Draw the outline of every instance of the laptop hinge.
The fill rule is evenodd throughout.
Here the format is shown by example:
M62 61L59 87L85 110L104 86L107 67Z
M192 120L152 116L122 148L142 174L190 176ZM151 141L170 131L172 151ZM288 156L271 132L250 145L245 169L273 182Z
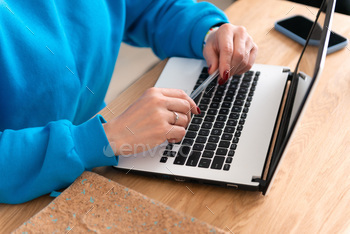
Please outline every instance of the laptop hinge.
M293 77L294 73L290 72L290 68L284 68L282 73L288 73L288 76L286 82L285 89L283 94L283 98L280 105L280 109L278 113L275 128L272 137L266 160L265 163L261 176L253 176L252 178L252 182L258 182L259 184L260 189L263 189L267 184L267 177L270 167L271 160L275 150L280 150L275 147L276 140L280 129L280 127L282 118L286 103L290 88L291 81Z

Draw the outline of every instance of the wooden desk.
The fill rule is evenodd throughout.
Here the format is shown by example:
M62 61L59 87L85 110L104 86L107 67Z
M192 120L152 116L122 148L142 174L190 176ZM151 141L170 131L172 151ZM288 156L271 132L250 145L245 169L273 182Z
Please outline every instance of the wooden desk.
M269 195L265 197L258 193L241 191L189 183L181 183L134 175L130 173L126 174L109 167L95 169L95 171L122 184L145 194L150 197L216 226L237 233L329 233L350 232L350 122L350 46L327 57L324 72L286 154ZM256 63L286 65L294 68L302 47L271 28L275 21L293 14L301 14L311 18L315 17L316 9L285 1L272 1L247 0L234 3L226 12L232 23L245 26L260 48ZM106 108L101 113L107 120L121 113L149 87L153 86L165 64L164 60L123 93ZM17 205L0 205L0 229L8 231L14 229L53 200L46 195L25 204ZM333 21L333 30L350 38L350 17L336 14Z

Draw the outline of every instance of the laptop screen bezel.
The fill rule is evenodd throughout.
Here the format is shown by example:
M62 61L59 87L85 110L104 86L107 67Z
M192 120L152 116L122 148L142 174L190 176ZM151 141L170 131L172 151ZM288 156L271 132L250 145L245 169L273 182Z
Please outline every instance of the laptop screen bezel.
M311 82L303 99L295 117L291 124L286 136L284 137L283 142L275 157L277 157L272 159L267 176L265 185L262 187L262 191L265 195L269 189L270 185L271 185L279 164L291 137L293 133L303 111L306 103L315 84L319 80L319 75L324 64L330 35L330 28L334 11L335 5L336 0L324 0L318 12L315 20L304 47L293 74L293 79L299 79L298 71L300 62L311 37L311 34L316 25L322 10L322 5L327 4L326 14L323 26L323 28L320 40L320 44L316 60L314 72Z

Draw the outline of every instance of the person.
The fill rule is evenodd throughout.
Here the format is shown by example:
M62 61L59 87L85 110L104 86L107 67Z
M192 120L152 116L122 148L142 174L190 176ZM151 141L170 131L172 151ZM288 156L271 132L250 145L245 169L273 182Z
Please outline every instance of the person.
M121 42L140 47L151 47L156 55L162 59L173 56L205 58L209 67L209 74L218 68L220 72L219 84L223 83L233 74L239 74L248 70L254 62L257 52L257 47L247 32L243 27L230 24L224 13L213 5L205 2L197 3L190 0L134 0L114 1L110 0L88 1L22 1L8 0L0 2L0 101L0 203L22 203L51 192L68 186L84 171L95 167L116 165L119 158L106 156L104 150L114 144L114 155L121 155L118 146L125 144L146 144L153 147L165 141L178 141L183 137L190 118L190 113L197 114L201 111L182 90L170 89L150 88L132 105L122 114L107 122L99 115L94 116L104 105L103 100L111 78ZM174 125L174 112L178 113L178 119Z

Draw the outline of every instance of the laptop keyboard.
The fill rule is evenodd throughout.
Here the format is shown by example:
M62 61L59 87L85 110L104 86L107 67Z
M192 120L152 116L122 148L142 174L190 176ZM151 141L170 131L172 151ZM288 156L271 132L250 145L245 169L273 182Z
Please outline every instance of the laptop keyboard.
M249 71L244 74L239 76L236 75L232 77L224 84L219 86L216 79L212 81L200 95L194 100L201 110L201 114L197 115L193 115L185 136L181 142L168 144L160 160L161 163L166 163L169 157L175 157L173 164L193 167L197 167L228 171L233 160L235 153L245 122L256 87L259 78L260 72ZM195 85L194 90L209 76L207 67L204 67Z

